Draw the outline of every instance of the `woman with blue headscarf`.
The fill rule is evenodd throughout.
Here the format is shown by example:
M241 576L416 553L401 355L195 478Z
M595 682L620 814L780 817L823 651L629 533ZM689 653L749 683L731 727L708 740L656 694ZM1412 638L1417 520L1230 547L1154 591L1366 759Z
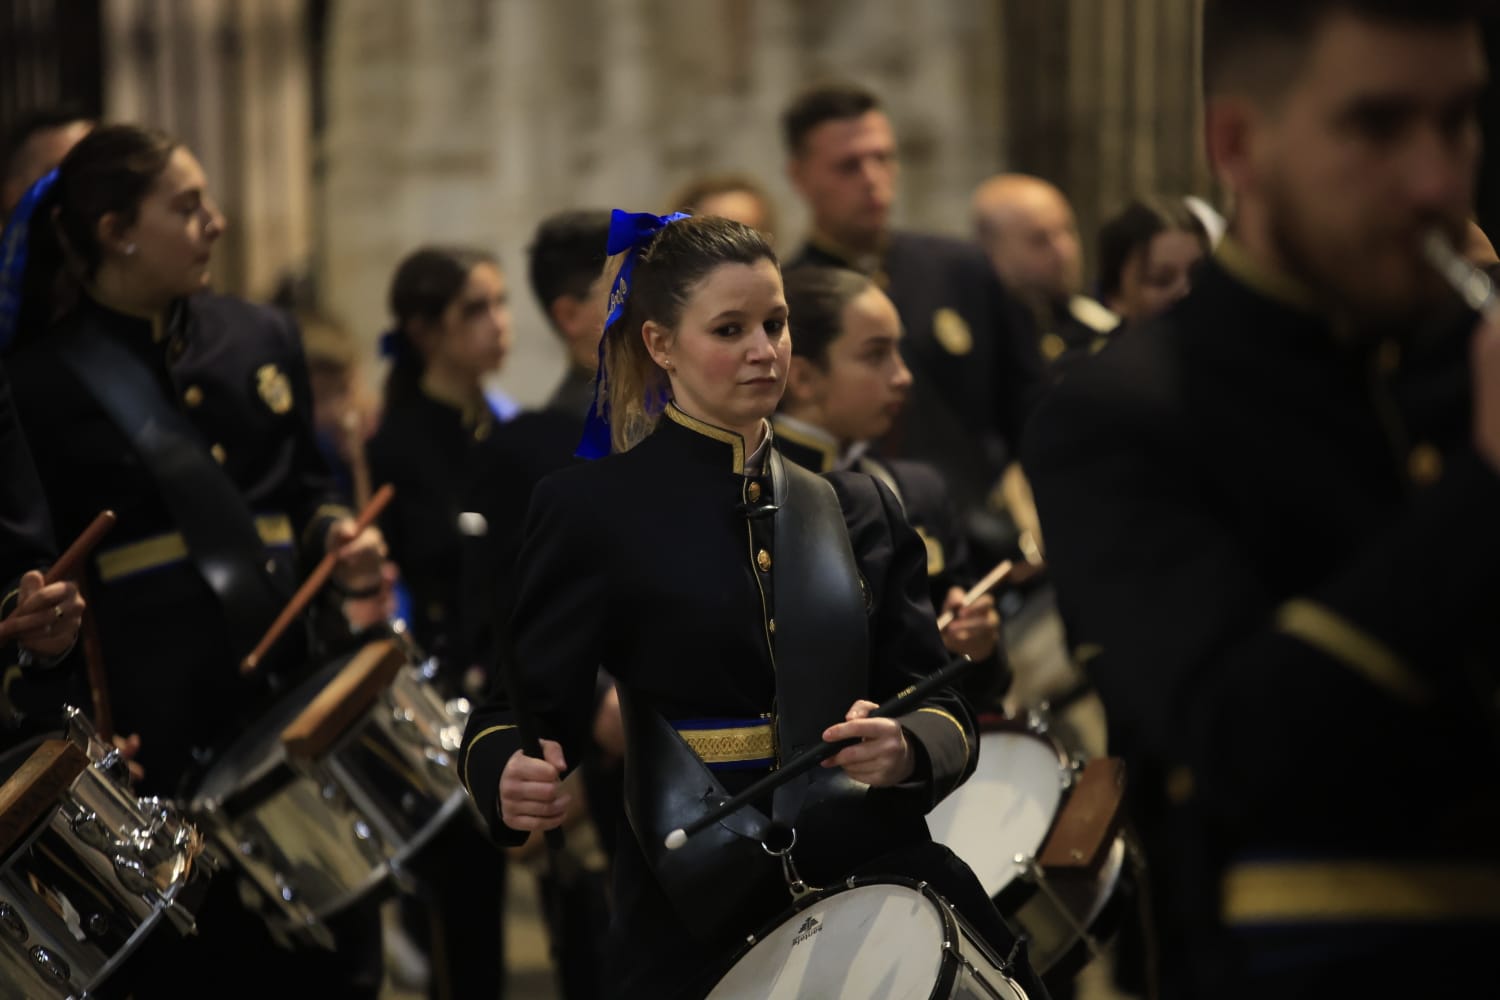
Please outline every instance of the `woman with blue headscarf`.
M624 254L610 300L595 407L579 453L595 460L545 478L534 493L521 552L507 666L508 693L479 708L470 720L459 764L462 777L498 841L512 845L562 822L568 803L558 784L588 738L595 668L601 666L616 678L625 725L627 817L616 856L608 981L615 997L692 997L706 994L747 936L786 907L792 880L827 887L859 874L903 876L935 886L1003 956L1014 942L967 866L929 837L922 816L973 772L975 727L963 699L946 687L897 718L870 717L871 709L941 668L947 660L927 596L925 548L888 490L869 476L846 472L824 480L781 461L772 448L769 420L784 390L792 344L777 258L761 234L727 219L615 214L609 253ZM714 798L735 793L811 746L854 739L821 769L668 852L662 840ZM539 736L543 760L523 753L524 728Z

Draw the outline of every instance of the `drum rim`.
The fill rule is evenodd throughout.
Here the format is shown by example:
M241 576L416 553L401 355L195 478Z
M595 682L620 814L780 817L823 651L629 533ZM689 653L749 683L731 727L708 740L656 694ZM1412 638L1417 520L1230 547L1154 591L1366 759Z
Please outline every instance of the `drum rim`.
M861 875L848 877L840 882L811 892L797 899L759 927L737 946L733 954L719 969L708 996L748 954L765 941L768 935L787 923L798 914L824 900L854 889L872 886L893 885L912 890L926 898L938 912L944 938L938 976L929 1000L939 1000L953 987L962 964L957 954L956 941L962 931L953 905L927 882L903 876ZM1000 968L1004 969L987 945L975 933L972 938Z

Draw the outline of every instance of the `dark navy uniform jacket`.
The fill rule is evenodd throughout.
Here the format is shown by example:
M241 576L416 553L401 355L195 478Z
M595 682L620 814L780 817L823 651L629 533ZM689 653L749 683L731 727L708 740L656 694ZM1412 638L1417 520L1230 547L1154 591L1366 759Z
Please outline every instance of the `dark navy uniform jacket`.
M1326 318L1290 279L1258 269L1232 241L1207 265L1189 298L1078 366L1051 394L1033 418L1026 457L1069 640L1105 702L1113 752L1125 755L1162 908L1163 963L1180 995L1230 995L1256 975L1282 974L1338 992L1420 967L1483 971L1489 956L1473 954L1461 928L1500 928L1500 784L1495 694L1500 645L1500 479L1471 446L1467 344L1474 316L1427 330L1358 335ZM1423 963L1392 969L1392 950L1422 955Z
M776 702L774 591L778 554L768 518L746 518L746 506L772 494L769 477L746 477L743 439L669 407L656 432L629 452L565 470L542 481L534 495L519 564L519 587L513 622L515 653L541 737L559 740L571 765L580 759L592 717L596 668L601 666L680 731L704 762L739 766L719 774L729 792L743 787L777 763L773 737ZM926 587L926 551L888 491L867 477L845 473L833 478L866 594L869 650L868 699L883 702L945 663ZM845 831L836 841L799 843L796 854L808 878L834 876L895 847L928 841L923 814L971 773L976 761L973 723L961 697L946 689L901 719L921 763L908 784L869 793L886 817L881 823ZM618 949L640 953L633 969L672 960L670 941L690 950L683 960L700 969L706 957L692 950L692 936L657 888L634 837L626 832L615 860L615 909L631 919L617 922ZM459 760L461 777L500 842L514 844L525 837L501 823L497 788L502 769L522 743L504 699L499 697L474 711ZM765 882L773 910L745 913L739 940L787 899L778 868L768 861L743 877ZM733 731L707 731L709 719L742 720Z
M896 457L919 459L934 464L943 476L971 536L985 538L993 533L968 523L985 505L1007 463L1017 457L1022 429L1044 381L1034 322L1023 306L1005 292L982 251L967 242L939 236L894 231L880 256L861 268L855 255L815 240L796 255L789 267L808 265L851 268L869 273L895 303L903 325L902 354L916 377L911 399L896 427L882 444L882 451Z
M412 596L412 627L418 643L437 659L451 682L470 665L490 666L497 655L495 617L509 600L512 568L532 487L545 475L570 463L582 424L550 411L524 413L503 424L486 408L468 412L422 393L388 404L368 451L374 483L394 483L397 495L381 521L392 555Z
M10 614L17 604L19 577L29 570L46 568L55 557L52 529L46 502L12 397L8 374L0 367L0 541L0 582L4 596L0 601L0 619ZM12 715L8 690L22 676L19 645L11 643L0 647L0 727ZM0 728L0 747L5 743L4 729Z
M238 662L248 650L232 648L221 601L192 562L163 495L133 445L64 360L75 338L86 329L103 331L145 369L164 402L186 416L197 435L196 446L218 464L248 506L263 544L264 571L272 595L289 598L297 582L296 566L318 559L331 520L348 513L335 496L312 431L310 390L298 333L289 316L229 297L201 293L176 303L163 322L125 316L87 298L58 326L30 337L12 358L12 383L59 537L73 538L103 509L115 510L119 523L88 563L89 603L96 613L117 731L141 733L145 788L172 791L195 747L208 748L234 735L238 720L266 694L265 677L278 670L292 674L306 666L306 639L294 626L260 676L248 681L239 677Z

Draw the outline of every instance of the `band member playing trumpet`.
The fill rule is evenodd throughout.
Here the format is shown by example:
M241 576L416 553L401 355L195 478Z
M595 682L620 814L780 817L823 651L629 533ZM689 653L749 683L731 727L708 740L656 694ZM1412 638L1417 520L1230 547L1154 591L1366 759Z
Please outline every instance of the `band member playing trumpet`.
M1500 325L1463 310L1422 255L1428 234L1461 245L1481 147L1476 110L1486 73L1477 2L1207 0L1203 21L1205 130L1211 161L1236 206L1228 234L1185 298L1068 375L1034 417L1025 454L1070 641L1104 697L1112 746L1129 761L1134 812L1150 861L1165 997L1449 995L1488 973L1500 914L1500 782L1495 771L1500 548Z

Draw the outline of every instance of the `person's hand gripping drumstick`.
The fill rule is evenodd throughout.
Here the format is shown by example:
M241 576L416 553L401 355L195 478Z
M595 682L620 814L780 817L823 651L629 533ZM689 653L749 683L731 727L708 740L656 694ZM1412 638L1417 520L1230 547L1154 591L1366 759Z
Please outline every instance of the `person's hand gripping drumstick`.
M60 656L71 648L77 637L85 606L77 584L71 579L78 571L83 561L114 525L116 518L112 510L100 513L45 573L35 570L23 573L18 585L16 607L0 624L0 642L15 641L31 652L50 658Z

